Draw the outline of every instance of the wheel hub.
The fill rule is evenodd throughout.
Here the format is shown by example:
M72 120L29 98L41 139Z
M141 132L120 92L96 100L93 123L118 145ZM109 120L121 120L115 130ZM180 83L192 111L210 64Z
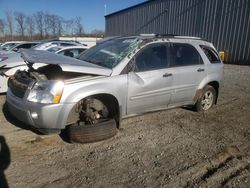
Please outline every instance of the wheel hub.
M201 102L203 110L207 110L211 107L213 103L213 99L214 97L212 92L210 91L206 91L203 96Z

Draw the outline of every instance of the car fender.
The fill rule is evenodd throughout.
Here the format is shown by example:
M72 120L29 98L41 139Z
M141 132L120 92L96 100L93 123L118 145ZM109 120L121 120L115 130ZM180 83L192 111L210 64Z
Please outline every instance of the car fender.
M68 116L75 104L82 100L83 99L90 96L102 94L107 94L113 96L117 100L119 107L121 116L126 114L127 91L127 75L123 75L121 76L117 76L117 78L112 77L108 77L101 79L91 81L87 81L85 84L84 81L80 87L79 83L75 84L71 84L71 85L66 87L64 92L69 93L71 93L67 96L63 98L63 103L67 103L70 104L67 108L63 109L60 116L61 116L62 120L62 124L66 124ZM76 85L78 85L78 88L76 88Z

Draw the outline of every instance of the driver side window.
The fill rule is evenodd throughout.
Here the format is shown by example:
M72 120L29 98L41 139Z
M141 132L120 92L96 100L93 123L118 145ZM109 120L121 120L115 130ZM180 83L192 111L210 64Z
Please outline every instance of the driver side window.
M167 48L167 44L161 43L163 44L153 44L148 46L140 52L139 53L136 57L135 60L135 72L139 72L148 71L166 68L168 67L168 61Z

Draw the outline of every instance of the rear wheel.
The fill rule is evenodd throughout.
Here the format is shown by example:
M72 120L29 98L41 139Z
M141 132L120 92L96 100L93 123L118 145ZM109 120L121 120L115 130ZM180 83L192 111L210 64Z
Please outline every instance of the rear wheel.
M216 92L214 88L215 87L213 87L209 85L207 85L203 90L201 94L196 103L195 107L196 111L201 112L209 110L215 103L216 97Z
M97 98L87 98L78 103L77 109L79 114L79 121L74 124L67 127L67 131L70 142L86 143L90 142L94 142L110 138L114 136L117 132L117 127L116 122L112 116L112 115L107 107L102 101Z

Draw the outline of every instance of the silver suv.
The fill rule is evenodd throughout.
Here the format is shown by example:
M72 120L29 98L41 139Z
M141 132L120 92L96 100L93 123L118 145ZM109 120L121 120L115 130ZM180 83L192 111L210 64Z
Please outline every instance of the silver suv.
M102 43L86 51L76 59L48 53L44 51L23 50L22 57L29 67L28 71L18 71L14 76L9 78L7 97L7 106L13 116L25 123L34 127L44 133L57 132L66 128L70 140L78 142L91 142L114 136L122 118L152 111L182 106L191 105L198 111L206 111L216 104L223 75L223 65L213 45L199 38L189 37L161 35L142 35L133 37L117 37Z

